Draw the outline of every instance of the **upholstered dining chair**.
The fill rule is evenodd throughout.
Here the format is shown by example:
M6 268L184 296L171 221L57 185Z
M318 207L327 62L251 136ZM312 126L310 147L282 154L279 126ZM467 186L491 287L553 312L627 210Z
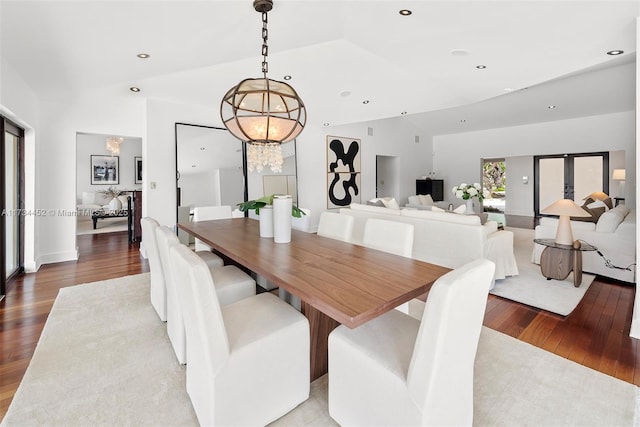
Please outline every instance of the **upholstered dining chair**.
M178 238L172 230L165 226L161 226L156 228L158 250L163 268L167 292L167 332L178 361L182 364L186 364L186 339L184 325L182 301L179 294L184 291L186 278L175 274L173 263L170 257L170 248L181 244ZM215 290L221 305L227 305L256 294L256 283L250 276L235 266L231 265L223 266L219 265L213 266L207 265L215 279Z
M371 218L366 220L363 237L363 245L375 249L406 257L412 257L414 233L414 225L400 222Z
M193 221L201 221L232 218L232 210L231 206L226 205L224 206L205 206L195 207L193 210ZM210 247L200 240L196 238L195 241L195 251L211 251Z
M494 273L494 263L485 259L472 262L450 272L436 281L428 294L422 322L394 309L354 330L340 325L329 335L329 414L341 425L413 426L424 425L473 425L473 395L474 363L485 310L489 287Z
M351 240L352 232L353 232L354 218L349 215L343 215L336 213L326 211L321 213L318 226L317 234L320 236L327 237L348 242Z
M214 288L215 281L204 263L183 245L175 245L169 250L178 276L187 278L184 315L187 343L186 388L200 425L266 425L282 416L307 399L309 395L310 353L309 323L303 315L270 293L263 293L222 307Z
M156 230L160 225L156 220L150 217L141 218L141 224L143 236L143 241L149 262L150 276L150 296L152 305L162 321L167 321L167 294L164 268L161 261L158 249ZM223 259L209 251L199 251L198 254L211 267L223 265Z

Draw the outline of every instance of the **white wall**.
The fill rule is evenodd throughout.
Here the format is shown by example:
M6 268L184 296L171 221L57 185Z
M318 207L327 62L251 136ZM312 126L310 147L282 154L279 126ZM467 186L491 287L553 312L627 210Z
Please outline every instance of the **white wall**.
M433 137L434 153L434 168L440 171L440 176L445 179L445 188L449 188L462 182L477 182L480 178L480 159L549 154L594 152L599 151L625 151L627 176L626 187L628 196L626 202L629 207L635 207L635 188L636 174L634 160L636 156L635 137L635 111L626 112L541 123L529 125L439 136ZM508 208L510 212L522 215L533 215L533 206L523 205ZM444 191L446 199L452 202L457 202L451 192ZM529 188L532 188L533 176L531 172Z
M117 156L119 161L119 183L114 185L91 185L91 176L90 155L103 155L110 156L110 152L105 149L107 135L87 134L78 134L76 148L76 198L80 204L82 192L94 192L103 191L111 187L123 190L129 190L140 189L142 184L135 184L135 157L142 157L142 142L141 138L123 137L123 142L120 147L120 152Z
M507 175L506 182L505 214L530 216L533 215L534 208L533 197L534 192L533 161L533 156L513 156L505 159L506 171ZM526 182L524 182L523 177L527 177Z

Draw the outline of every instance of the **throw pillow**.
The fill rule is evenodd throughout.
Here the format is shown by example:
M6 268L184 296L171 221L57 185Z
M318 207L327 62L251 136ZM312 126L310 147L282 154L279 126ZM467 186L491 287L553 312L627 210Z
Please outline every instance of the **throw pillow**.
M388 199L390 200L381 199L384 206L388 208L393 209L399 210L400 208L395 198Z
M422 205L429 206L433 206L434 204L434 202L430 194L426 194L428 195L418 195L419 198Z
M593 202L588 204L583 205L583 206L587 206L590 209L598 208L602 207L606 209L604 210L608 210L610 208L604 202L600 200L597 200Z
M367 205L373 206L386 207L381 199L371 199L366 202Z
M611 198L609 197L608 197L602 201L607 205L609 209L613 209L613 202Z
M431 209L431 211L436 212L444 212L445 210L436 206L432 206Z
M463 214L466 212L466 205L460 205L460 206L454 209L453 211L454 213Z

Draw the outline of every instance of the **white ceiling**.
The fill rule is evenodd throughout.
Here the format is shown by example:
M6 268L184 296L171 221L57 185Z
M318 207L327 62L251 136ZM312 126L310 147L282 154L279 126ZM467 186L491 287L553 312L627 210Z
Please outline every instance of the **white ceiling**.
M269 17L269 77L280 81L286 73L294 76L290 82L307 105L309 121L333 125L406 115L408 119L431 123L435 134L634 109L635 88L636 17L640 14L640 1L452 1L367 1L277 0ZM21 1L0 0L0 52L9 65L18 72L42 99L55 99L99 87L131 96L162 98L216 106L226 91L245 77L260 77L261 19L249 0L214 1ZM626 53L620 57L607 56L606 51L621 49ZM414 13L406 18L398 14L400 8L410 8ZM152 55L146 61L135 57L141 51ZM128 93L129 86L140 86L142 93ZM466 49L467 55L452 55L454 49Z

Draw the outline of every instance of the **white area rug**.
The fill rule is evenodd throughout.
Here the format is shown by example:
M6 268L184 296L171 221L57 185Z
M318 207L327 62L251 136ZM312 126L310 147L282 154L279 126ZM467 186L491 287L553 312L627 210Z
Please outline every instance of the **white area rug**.
M495 288L489 292L495 295L565 316L571 313L582 299L595 277L590 274L583 273L582 282L578 288L573 285L573 272L564 280L547 280L540 271L540 266L531 262L531 256L533 248L534 230L515 228L506 228L514 233L514 250L520 275L496 281Z
M77 221L77 235L94 234L98 234L114 232L125 231L127 230L127 218L114 218L100 219L97 221L96 230L93 229L93 223L90 217L88 219L79 217Z
M159 320L149 302L149 274L143 274L62 289L54 305L28 369L1 425L94 426L196 426L197 422L184 387L186 368L177 363L166 335L166 325ZM489 329L483 328L475 368L475 392L474 425L508 426L527 425L633 426L637 387L579 365ZM280 426L336 426L327 412L327 375L312 383L310 399L273 424ZM419 318L421 307L411 309Z

